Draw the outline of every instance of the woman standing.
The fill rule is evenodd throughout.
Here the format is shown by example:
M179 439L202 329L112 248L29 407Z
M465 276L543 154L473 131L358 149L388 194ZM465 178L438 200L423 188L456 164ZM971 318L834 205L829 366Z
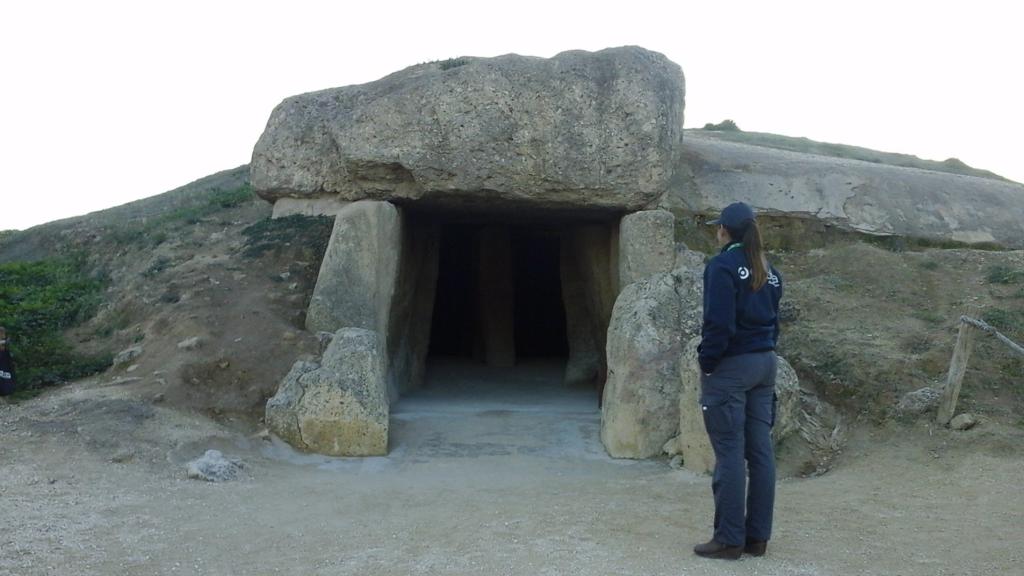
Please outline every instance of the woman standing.
M771 432L775 417L775 382L777 359L774 352L779 334L778 311L783 289L781 276L767 261L754 211L745 203L734 203L723 209L720 218L709 223L718 225L717 238L722 251L708 263L704 272L704 312L701 344L698 351L702 375L701 406L705 424L716 458L712 484L715 507L713 539L694 548L694 553L702 557L736 559L743 553L759 556L764 554L771 535L775 487L775 466Z
M7 396L14 392L15 383L13 362L7 344L6 328L0 327L0 396Z

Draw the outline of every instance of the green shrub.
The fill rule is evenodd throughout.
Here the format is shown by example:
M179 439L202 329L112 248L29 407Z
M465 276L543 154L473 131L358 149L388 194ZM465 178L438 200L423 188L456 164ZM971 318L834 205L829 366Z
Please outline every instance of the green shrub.
M0 324L6 328L16 366L18 388L23 390L83 377L105 369L111 362L111 355L87 356L77 354L62 336L62 331L86 320L95 313L101 300L102 282L88 277L84 270L84 259L77 257L67 257L57 260L0 264Z
M1016 269L1010 266L1000 264L990 267L986 273L986 280L992 284L1017 284L1024 280L1024 270Z
M726 119L717 124L710 123L704 124L703 130L716 131L739 132L741 131L736 122L730 119Z
M987 308L982 314L982 318L985 322L1009 336L1013 336L1024 330L1024 312L1009 310L998 308Z
M447 70L468 64L469 60L465 58L451 58L438 62L438 67L443 71Z

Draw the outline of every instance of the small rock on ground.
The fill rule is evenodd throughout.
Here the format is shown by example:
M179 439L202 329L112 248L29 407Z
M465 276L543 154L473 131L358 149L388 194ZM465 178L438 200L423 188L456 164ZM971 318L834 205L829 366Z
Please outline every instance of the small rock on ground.
M924 387L904 395L899 402L896 408L897 415L908 416L920 415L937 406L941 395L940 391L930 387Z
M949 424L951 429L963 431L972 428L978 424L978 420L977 417L969 413L962 413L953 418Z
M218 450L207 450L203 456L188 463L187 468L188 478L216 482L230 481L236 479L239 471L244 465L240 460L227 458Z

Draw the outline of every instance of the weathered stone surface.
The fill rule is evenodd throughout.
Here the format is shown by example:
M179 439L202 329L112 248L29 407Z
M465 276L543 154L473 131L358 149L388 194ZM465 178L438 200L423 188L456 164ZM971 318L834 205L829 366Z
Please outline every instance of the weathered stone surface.
M900 400L895 410L897 416L905 416L903 417L917 416L935 408L938 404L941 397L940 391L930 387L924 387L917 390L905 394Z
M429 345L439 267L440 228L437 223L415 223L408 225L403 236L403 250L397 288L392 304L391 325L388 342L390 347L388 372L390 400L395 401L399 395L419 387L423 380Z
M972 428L978 424L978 420L975 415L968 413L963 413L954 417L949 424L950 428L954 430L964 431Z
M122 366L130 363L134 360L142 355L144 351L144 347L140 345L136 345L123 350L116 355L113 360L113 366Z
M601 373L603 358L598 344L599 336L597 325L598 320L588 305L587 288L580 269L581 261L574 257L571 243L563 240L560 247L560 271L562 298L566 313L566 324L569 355L566 364L564 379L565 385L574 386L595 382Z
M692 131L687 133L684 146L687 169L691 172L693 181L681 203L694 210L714 215L731 202L744 201L759 210L815 217L846 228L871 233L972 242L998 242L1014 248L1024 248L1024 186L1011 182L800 153L720 140L711 135Z
M671 273L659 273L626 286L615 302L607 338L608 375L603 397L601 439L610 456L618 458L646 458L660 454L665 443L677 433L679 422L679 357L681 352L680 325L681 311L680 284Z
M326 90L290 97L276 107L252 155L251 180L254 190L264 198L337 196L341 200L376 199L416 199L435 203L569 207L581 206L637 210L655 201L667 188L678 162L683 123L684 83L681 69L662 55L634 46L593 52L569 51L548 59L508 55L492 58L463 58L455 63L431 63L414 66L367 84Z
M682 455L683 467L696 472L710 472L714 469L715 457L704 424L700 406L700 368L697 359L697 349L702 337L698 335L691 338L686 344L681 355L679 372L681 380L679 399L679 434L664 445L664 451L670 455ZM773 439L777 443L794 433L799 428L800 398L799 383L795 371L787 361L780 357L776 381L776 392L778 399L775 425L773 429Z
M675 244L675 260L673 269L698 269L703 272L706 259L705 255L698 251L690 250L684 243L680 242Z
M600 350L604 350L605 337L618 293L618 271L617 267L618 237L608 226L596 225L581 226L570 231L561 241L568 246L568 256L574 261L581 276L586 295L587 306L597 325L597 333L601 338L598 344Z
M680 298L680 329L683 340L701 333L703 322L703 266L698 267L682 267L674 269L671 273L678 287L677 291Z
M340 328L355 327L373 330L386 337L392 298L396 285L401 244L401 226L399 212L388 202L362 201L347 205L337 216L331 238L323 259L307 314L306 323L308 330L335 332Z
M480 294L479 303L484 359L488 365L498 367L510 367L515 365L516 356L514 326L515 318L515 303L511 237L508 226L489 225L480 230L479 245L479 261L478 278Z
M674 237L674 217L670 212L663 210L647 210L626 215L621 220L619 232L619 250L618 254L619 284L620 290L631 283L656 273L669 272L675 264L676 256Z
M177 343L178 350L193 351L199 348L203 345L204 341L202 337L198 336L194 336L183 340Z
M226 458L219 450L207 450L202 457L187 463L187 476L191 479L197 479L212 482L224 482L236 479L240 469L244 467L242 460Z
M341 201L334 197L324 198L281 198L274 202L272 215L274 219L296 215L307 216L337 216L349 202Z
M267 402L266 421L269 429L290 444L301 450L336 456L359 456L382 455L387 454L389 423L389 402L380 342L375 332L357 328L344 328L339 330L325 352L321 364L298 361L282 383L276 395Z

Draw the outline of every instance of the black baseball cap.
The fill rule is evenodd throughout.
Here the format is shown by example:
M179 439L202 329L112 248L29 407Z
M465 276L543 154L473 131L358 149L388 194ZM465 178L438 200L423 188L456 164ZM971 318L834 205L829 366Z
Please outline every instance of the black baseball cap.
M755 212L750 206L742 202L737 202L727 206L723 209L719 218L706 223L710 225L723 225L727 228L739 229L744 227L750 221L755 220Z

